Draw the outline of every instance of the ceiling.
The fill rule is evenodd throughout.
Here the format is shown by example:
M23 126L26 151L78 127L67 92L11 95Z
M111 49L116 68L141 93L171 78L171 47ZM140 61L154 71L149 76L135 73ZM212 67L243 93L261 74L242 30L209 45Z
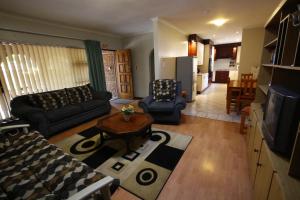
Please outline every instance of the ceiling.
M279 4L280 0L47 0L22 0L0 0L0 11L9 13L72 26L116 34L123 36L129 36L153 31L151 18L157 17L161 18L175 26L187 34L198 33L203 39L211 39L216 43L224 43L237 42L241 41L241 33L243 28L249 28L263 26L267 19L275 8ZM228 23L219 28L207 23L217 17L223 17L229 19Z

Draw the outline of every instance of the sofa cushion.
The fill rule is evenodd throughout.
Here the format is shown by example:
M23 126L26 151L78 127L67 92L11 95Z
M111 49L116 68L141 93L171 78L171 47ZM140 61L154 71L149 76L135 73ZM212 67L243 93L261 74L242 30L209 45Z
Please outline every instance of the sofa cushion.
M79 90L81 99L84 102L89 101L93 99L92 93L89 85L90 84L82 86L77 87L77 90Z
M24 167L21 171L17 171L13 173L9 174L8 174L4 177L1 178L0 183L4 191L7 195L9 199L22 199L35 200L41 198L46 195L50 193L36 177L32 171L28 168L24 166Z
M175 105L174 102L160 102L154 101L151 103L150 104L148 108L150 112L173 112L174 110Z
M63 107L69 104L70 104L66 91L67 90L62 89L60 90L58 90L50 92L52 96L56 101L58 104L59 108Z
M66 92L67 93L70 104L74 104L81 103L82 101L81 95L80 92L77 87L72 87L74 88L65 88Z
M82 112L82 107L81 109L80 104L76 104L78 105L68 105L64 107L58 109L45 112L45 114L47 118L50 122L54 122L62 120L69 117L77 114L81 112Z
M8 200L8 198L6 194L1 188L0 186L0 200Z
M59 105L56 99L52 96L51 92L43 92L45 93L30 94L29 97L29 101L30 101L32 105L42 108L47 111L49 110L53 110L59 108Z
M0 134L0 154L6 151L7 148L10 144L10 142L6 136L6 134Z
M153 81L152 90L153 88L153 99L158 102L164 101L165 102L169 102L173 100L176 96L176 80L164 79L159 79L161 80L157 80Z
M86 102L84 102L80 104L84 111L88 111L93 109L97 109L95 108L100 107L106 104L107 102L108 101L100 100L96 99L98 100L93 100Z
M31 200L42 199L66 199L88 186L105 177L100 173L95 172L85 164L80 162L76 159L65 153L54 145L50 144L37 132L31 132L27 134L18 134L13 140L12 148L9 150L10 154L6 159L0 159L0 188L3 192L0 189L0 200L5 199L4 193L7 195L7 199L27 199Z

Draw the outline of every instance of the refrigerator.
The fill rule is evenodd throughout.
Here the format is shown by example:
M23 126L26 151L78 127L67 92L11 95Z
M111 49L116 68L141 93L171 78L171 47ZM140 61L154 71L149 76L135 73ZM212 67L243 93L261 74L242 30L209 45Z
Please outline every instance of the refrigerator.
M186 91L187 96L186 98L187 102L190 102L195 100L197 92L197 57L192 57L186 56L184 57L177 57L176 60L176 79L182 83L182 91Z

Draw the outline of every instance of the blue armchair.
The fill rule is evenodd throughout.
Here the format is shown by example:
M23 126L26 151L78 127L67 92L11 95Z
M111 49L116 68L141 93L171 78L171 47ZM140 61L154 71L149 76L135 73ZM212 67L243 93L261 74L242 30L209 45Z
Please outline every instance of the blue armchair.
M177 82L176 87L176 96L174 100L169 102L160 102L153 100L153 96L152 81L149 85L149 96L145 98L139 102L139 106L143 109L145 113L149 113L154 119L156 123L178 124L180 123L181 114L181 110L182 110L186 107L186 103L185 99L181 96L180 97L181 91L181 82Z

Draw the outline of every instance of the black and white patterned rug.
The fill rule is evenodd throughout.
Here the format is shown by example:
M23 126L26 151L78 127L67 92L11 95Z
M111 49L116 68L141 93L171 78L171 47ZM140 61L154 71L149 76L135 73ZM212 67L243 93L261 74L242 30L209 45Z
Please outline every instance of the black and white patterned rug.
M140 137L133 138L130 145L133 151L128 154L126 152L126 146L123 140L110 140L101 145L99 132L96 128L92 128L75 135L74 135L55 144L66 152L75 157L104 174L120 179L121 187L141 198L147 200L152 200L156 199L172 172L175 168L181 157L192 139L193 137L176 133L168 132L162 130L154 129L151 137L146 138Z

